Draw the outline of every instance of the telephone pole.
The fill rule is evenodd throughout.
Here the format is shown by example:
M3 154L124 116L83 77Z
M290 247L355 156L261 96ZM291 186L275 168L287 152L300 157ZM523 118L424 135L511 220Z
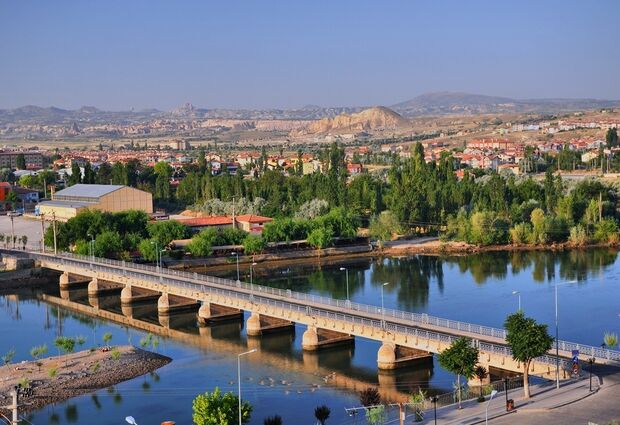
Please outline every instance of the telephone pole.
M12 404L8 406L2 406L3 408L8 409L12 411L12 417L9 425L19 425L18 410L18 402L19 388L20 387L16 386L11 390L10 394L12 398ZM0 415L1 416L8 421L8 419L4 415Z

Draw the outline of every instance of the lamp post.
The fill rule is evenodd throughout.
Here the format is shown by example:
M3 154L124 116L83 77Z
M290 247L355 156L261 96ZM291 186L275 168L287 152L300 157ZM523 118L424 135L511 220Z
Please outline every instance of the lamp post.
M558 313L558 285L557 282L554 286L555 291L554 295L555 301L555 333L556 339L555 337L556 351L556 389L560 389L559 372L559 336Z
M518 311L521 311L521 295L519 291L513 290L512 293L512 295L517 295L518 297Z
M488 424L488 410L490 403L495 395L497 394L497 390L493 390L491 393L489 400L487 403L485 410L485 424Z
M91 261L95 262L94 261L94 251L95 241L93 236L90 232L86 235L88 236L92 239L89 242L89 252L91 257Z
M159 272L159 249L158 242L156 239L155 241L151 241L151 244L155 245L156 263L156 271Z
M588 359L589 366L589 389L591 393L592 391L592 381L593 365L595 361L595 359L596 358L592 357Z
M346 297L347 301L350 301L349 292L349 277L348 268L344 267L340 267L340 271L345 271L346 275Z
M239 425L243 424L242 423L242 413L241 392L241 385L240 360L242 356L247 355L253 353L257 351L257 349L253 349L248 351L238 354L238 405Z
M438 398L436 395L430 398L433 404L434 412L434 424L437 425L437 406Z
M250 264L250 282L251 296L253 299L253 267L257 265L256 261Z
M386 282L381 285L381 313L382 317L381 322L381 328L384 329L385 327L385 322L384 303L384 287L390 284L388 283L390 282Z
M239 253L237 250L233 255L237 256L236 257L236 266L237 278L237 282L240 282L240 277L239 260Z

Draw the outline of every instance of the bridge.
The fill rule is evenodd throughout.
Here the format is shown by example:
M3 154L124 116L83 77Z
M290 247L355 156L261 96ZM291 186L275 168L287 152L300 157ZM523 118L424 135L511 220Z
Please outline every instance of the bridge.
M160 317L179 311L197 311L198 320L203 323L242 318L245 311L250 313L245 326L248 337L258 337L265 333L290 329L295 323L307 326L301 344L305 351L315 351L331 345L352 343L356 336L382 342L376 358L379 370L391 370L424 360L448 347L459 337L469 337L480 350L479 363L486 367L519 373L523 372L521 363L514 360L510 348L506 342L506 330L435 317L425 314L388 309L315 295L251 284L194 273L106 259L82 256L65 253L57 255L28 251L0 250L5 253L32 259L41 267L61 272L59 281L61 289L88 282L88 295L95 297L102 292L119 290L122 305L130 305L141 300L156 299ZM559 340L558 344L560 371L560 379L570 378L572 351L578 349L581 355L596 358L597 363L620 365L620 351ZM530 374L551 378L556 374L555 344L549 353L534 360L531 364Z

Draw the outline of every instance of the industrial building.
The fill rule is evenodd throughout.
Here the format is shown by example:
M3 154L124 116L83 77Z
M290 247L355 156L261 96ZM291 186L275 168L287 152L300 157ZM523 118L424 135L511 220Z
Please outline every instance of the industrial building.
M59 220L66 220L76 216L80 211L88 209L95 209L107 212L118 212L128 210L140 210L149 214L153 213L152 195L150 193L126 186L120 185L77 184L52 194L52 200L43 202L38 205L35 211L37 215L54 216Z

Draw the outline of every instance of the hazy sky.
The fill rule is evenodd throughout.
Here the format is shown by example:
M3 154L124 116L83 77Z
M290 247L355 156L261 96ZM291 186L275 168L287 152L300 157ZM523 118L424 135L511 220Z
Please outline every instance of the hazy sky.
M429 91L458 91L523 98L540 97L588 97L620 99L620 0L565 1L379 0L247 0L144 0L66 1L0 0L0 109L30 104L76 108L86 104L113 110L153 107L167 110L188 101L200 107L300 107L310 103L326 106L352 105L390 105Z

